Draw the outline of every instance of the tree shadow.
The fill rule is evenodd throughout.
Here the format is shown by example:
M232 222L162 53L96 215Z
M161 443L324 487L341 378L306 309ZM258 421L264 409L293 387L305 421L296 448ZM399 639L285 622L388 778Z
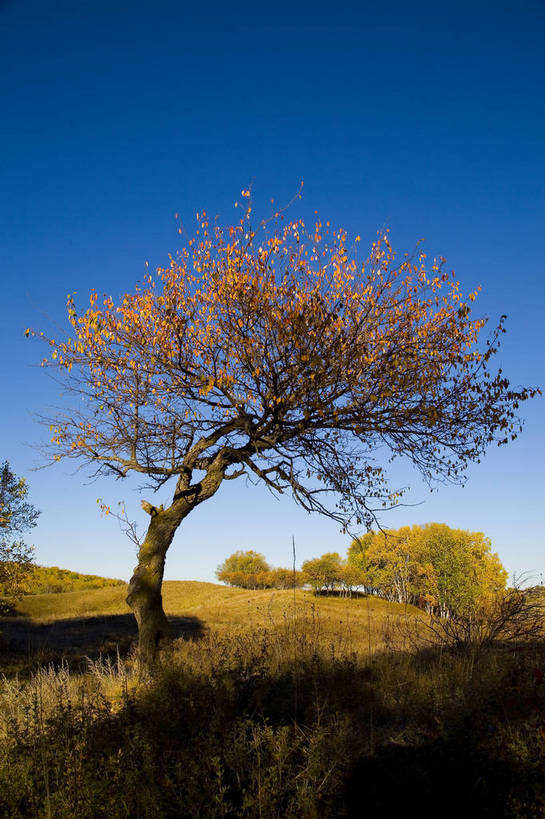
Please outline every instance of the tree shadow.
M484 817L499 817L511 815L503 812L503 808L519 778L509 763L467 745L459 735L455 734L446 741L424 743L419 747L388 747L379 749L374 756L358 760L346 785L341 800L342 808L348 816L355 816L363 803L372 807L372 816L395 816L413 812L416 816L422 813L422 805L441 805L441 814L445 817L475 816Z
M125 657L131 650L138 636L137 625L133 613L64 619L45 624L40 624L24 617L0 618L0 670L8 676L14 673L32 669L45 664L57 665L64 661L74 668L86 663L88 659ZM203 633L203 623L199 618L191 616L168 616L173 639L199 639Z

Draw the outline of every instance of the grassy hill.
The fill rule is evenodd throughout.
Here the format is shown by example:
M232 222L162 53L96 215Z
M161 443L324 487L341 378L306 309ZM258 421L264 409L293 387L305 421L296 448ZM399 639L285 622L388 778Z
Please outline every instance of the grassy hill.
M375 622L393 614L408 613L418 616L418 609L391 603L375 597L356 597L349 599L336 597L316 596L308 591L294 590L247 590L199 581L164 581L163 586L163 602L167 615L196 614L213 627L250 627L278 622L285 616L308 614L313 610L342 621L351 618L362 628L366 629L370 612ZM16 605L16 612L20 615L43 621L103 614L125 614L131 612L126 603L127 585L119 581L119 585L49 594L37 594L21 599Z
M135 622L125 603L126 586L27 596L18 603L17 616L0 621L0 665L6 676L0 682L0 816L150 817L307 817L394 816L434 804L446 816L543 816L545 812L545 651L542 641L501 646L492 649L451 652L419 644L411 625L425 617L421 611L372 598L316 597L305 591L250 591L190 581L164 583L164 602L176 639L152 678L140 675L130 650L136 635Z
M282 631L295 623L321 642L328 642L361 653L382 649L390 627L401 618L422 617L421 611L389 602L374 597L345 599L334 597L317 597L307 591L279 590L246 590L197 581L166 581L163 585L163 598L165 610L171 621L174 634L182 637L189 632L209 633L234 636L259 630ZM50 594L27 595L15 604L15 615L0 622L0 639L12 649L0 657L0 672L11 673L48 662L65 660L80 661L107 653L128 652L137 635L135 620L126 602L127 586L123 585Z

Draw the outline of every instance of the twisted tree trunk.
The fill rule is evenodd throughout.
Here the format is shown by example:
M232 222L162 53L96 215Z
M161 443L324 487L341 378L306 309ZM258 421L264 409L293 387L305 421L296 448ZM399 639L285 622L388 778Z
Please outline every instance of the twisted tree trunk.
M129 585L127 601L134 613L138 624L139 638L138 648L140 661L145 665L151 666L154 662L161 640L169 636L170 628L163 608L161 591L166 553L179 523L172 513L172 508L166 511L143 503L144 508L150 513L151 519L146 536L139 550L138 561Z
M215 493L223 480L226 463L220 452L208 467L205 478L196 484L190 484L191 474L190 470L179 477L173 501L169 508L157 507L143 500L142 507L151 517L146 536L139 550L138 561L129 585L127 603L134 612L138 625L139 639L138 646L139 660L145 666L151 667L155 662L161 641L169 637L170 627L163 608L161 591L166 553L181 522L194 508Z

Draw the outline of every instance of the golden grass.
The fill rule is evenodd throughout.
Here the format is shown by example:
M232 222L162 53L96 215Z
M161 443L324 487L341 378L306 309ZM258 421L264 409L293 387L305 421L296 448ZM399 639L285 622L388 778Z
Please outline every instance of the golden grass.
M246 590L197 581L166 581L163 585L164 608L171 619L174 641L171 647L182 662L192 662L191 657L215 653L218 643L238 644L238 651L252 652L251 643L263 639L271 641L271 652L280 662L288 656L293 662L301 655L326 651L339 658L357 655L363 663L380 652L396 649L414 650L406 636L412 623L423 613L412 607L389 603L373 596L348 598L318 596L303 590ZM126 585L87 590L27 596L17 603L16 616L0 620L0 673L10 678L28 679L42 668L68 663L72 674L84 672L89 662L127 657L136 646L137 636L136 622L126 602Z
M259 645L265 641L271 669L325 652L330 657L358 657L362 661L394 646L403 647L398 624L422 615L418 609L387 602L375 597L346 598L319 596L304 590L246 590L198 581L166 581L163 585L163 600L166 613L170 618L186 618L190 624L199 624L193 640L192 631L174 642L168 653L168 662L198 671L206 669L213 675L214 669L230 662L238 663L242 656L249 658L260 650ZM55 704L60 688L68 684L73 693L96 683L114 705L128 688L139 686L139 675L133 659L124 660L128 646L136 637L136 627L126 600L127 586L114 587L27 596L16 604L17 617L0 621L0 640L16 624L19 634L26 631L41 635L44 628L51 629L44 648L30 637L26 650L17 654L0 653L0 673L7 674L0 688L0 707L4 720L11 711L10 701L20 710L23 700L30 702L37 690L46 712ZM70 641L82 633L88 636L80 651L74 651ZM21 682L32 678L22 695Z
M126 614L130 611L125 601L126 593L126 586L114 586L96 589L58 593L40 594L26 596L16 603L16 613L37 622L44 623L62 619L103 615Z
M413 607L390 603L375 597L360 597L346 598L318 596L304 590L274 590L246 590L197 581L165 581L163 585L163 597L165 612L170 616L197 618L203 629L232 634L264 628L277 628L292 620L315 620L325 638L339 635L350 636L353 651L376 651L383 647L384 633L395 620L422 616L420 611ZM36 624L53 623L60 620L131 614L126 601L126 585L88 590L27 596L16 605L17 614Z

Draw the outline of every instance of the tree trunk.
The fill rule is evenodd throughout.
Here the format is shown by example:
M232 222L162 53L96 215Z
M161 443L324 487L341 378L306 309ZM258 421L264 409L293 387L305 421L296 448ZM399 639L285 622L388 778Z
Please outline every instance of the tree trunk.
M138 624L139 636L138 650L140 662L145 666L151 667L155 663L160 642L169 636L169 624L163 609L161 591L166 553L181 522L196 506L214 495L223 480L225 468L228 464L220 452L208 467L204 478L200 482L190 485L191 472L189 468L181 474L178 480L173 501L170 508L156 507L146 501L141 502L142 507L151 517L146 537L139 550L138 561L129 585L127 601L134 613Z
M171 521L169 514L161 509L152 508L149 528L138 554L138 562L129 585L127 601L134 613L138 624L139 638L138 647L139 659L143 665L152 666L155 661L160 642L169 636L170 627L163 609L161 591L166 553L175 533L177 525Z

